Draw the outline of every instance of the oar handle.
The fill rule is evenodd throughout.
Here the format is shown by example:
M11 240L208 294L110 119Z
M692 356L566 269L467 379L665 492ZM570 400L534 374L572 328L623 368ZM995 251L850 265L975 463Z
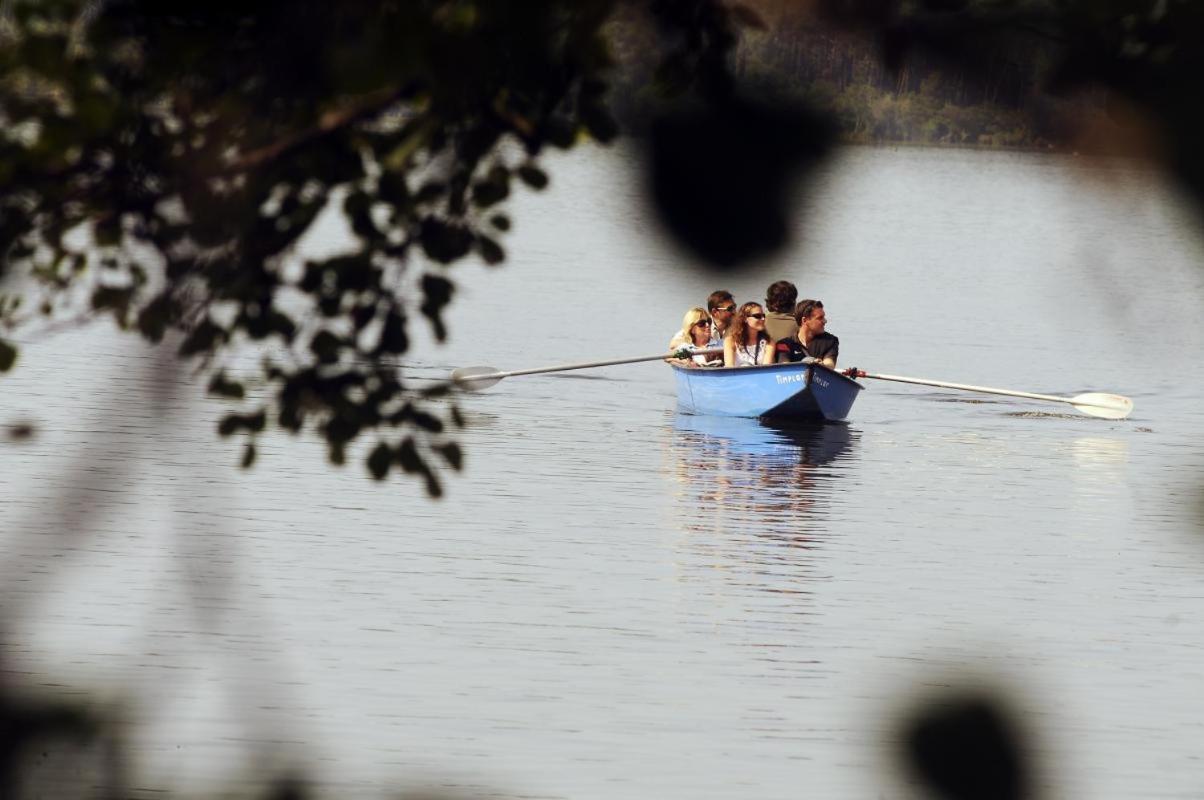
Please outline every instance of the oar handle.
M900 376L869 373L857 369L856 376L860 377L920 385L1016 397L1073 404L1077 401L1073 398L1043 394L948 382L930 380Z

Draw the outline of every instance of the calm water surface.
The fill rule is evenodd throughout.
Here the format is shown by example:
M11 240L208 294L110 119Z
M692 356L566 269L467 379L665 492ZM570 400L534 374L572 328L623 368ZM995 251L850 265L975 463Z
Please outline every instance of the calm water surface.
M416 785L500 797L854 798L907 796L890 756L898 713L914 697L979 680L1006 691L1039 749L1040 780L1052 797L1198 797L1204 794L1204 534L1197 515L1204 478L1200 237L1170 189L1154 174L1128 163L1007 152L852 149L841 155L809 197L792 252L739 273L700 273L660 240L620 149L553 164L553 190L518 200L506 268L461 267L449 346L422 345L409 368L421 378L473 363L508 369L660 352L686 309L720 285L749 300L779 277L824 300L847 367L1049 393L1113 391L1136 399L1133 418L1111 423L1046 405L888 384L868 384L847 425L791 429L677 414L669 370L657 363L510 380L465 401L467 467L436 503L410 482L371 483L358 463L335 472L316 443L268 437L253 472L237 471L238 447L212 433L221 407L185 376L159 389L160 356L99 326L28 344L19 370L1 380L4 422L33 421L38 437L0 447L4 683L54 697L92 697L129 722L137 797L242 788L277 769L297 768L334 796L383 797ZM312 246L338 246L331 227Z

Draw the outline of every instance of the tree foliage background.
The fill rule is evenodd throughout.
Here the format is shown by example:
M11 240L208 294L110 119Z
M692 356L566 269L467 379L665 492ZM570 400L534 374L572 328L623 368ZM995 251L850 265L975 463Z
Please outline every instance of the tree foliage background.
M459 468L460 448L439 435L460 420L454 405L437 412L398 375L397 358L409 348L407 325L421 315L441 341L447 334L442 314L454 290L443 268L473 253L489 263L501 262L508 218L496 210L516 179L540 188L548 179L534 161L545 147L571 147L582 132L607 141L617 132L603 105L602 71L611 63L601 33L609 2L448 3L290 2L255 3L6 3L0 64L0 186L0 265L13 289L2 310L9 329L39 312L56 319L103 315L155 342L177 330L180 356L201 363L214 393L240 401L251 389L268 399L223 419L220 433L249 435L244 464L254 460L254 436L268 426L321 433L336 464L361 432L389 428L401 433L372 449L368 467L381 478L394 466L424 476L432 493L439 493L434 462ZM339 204L356 238L353 253L307 262L296 244L329 202ZM235 377L226 370L230 355L248 342L268 342L259 370ZM0 366L12 366L13 348L5 344ZM520 145L503 153L504 138Z

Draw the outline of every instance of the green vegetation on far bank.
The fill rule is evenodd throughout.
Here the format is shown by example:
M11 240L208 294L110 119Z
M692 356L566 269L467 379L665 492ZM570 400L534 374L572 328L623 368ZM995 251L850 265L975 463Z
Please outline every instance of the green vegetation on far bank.
M1059 43L1017 32L987 40L965 59L954 59L916 47L888 66L881 41L826 22L803 10L785 10L760 29L751 29L733 45L729 67L736 82L768 98L803 101L847 143L878 144L882 143L1045 150L1054 149L1096 150L1121 134L1121 125L1109 115L1107 89L1078 86L1064 94L1051 92L1052 76L1063 57ZM611 42L619 69L610 103L626 131L640 133L659 112L667 96L672 98L689 81L652 57L663 45L641 14L629 6L613 20Z
M827 111L838 126L842 140L850 143L869 144L889 143L1031 149L1052 149L1073 146L1079 137L1074 133L1088 123L1093 126L1111 125L1101 106L1085 100L1073 101L1043 100L1021 108L1013 108L986 102L962 106L928 93L896 93L865 84L848 87L841 92L832 82L820 80L801 95L815 107Z
M1118 124L1108 116L1105 91L1082 91L1064 96L1048 93L1049 75L1058 60L1057 46L1041 38L1017 36L987 42L972 61L951 62L915 48L893 67L885 65L881 43L817 23L812 17L784 15L770 29L743 38L735 56L735 72L750 83L766 80L787 96L802 99L833 123L844 141L856 143L894 143L1036 149L1094 149L1102 134L1116 134Z

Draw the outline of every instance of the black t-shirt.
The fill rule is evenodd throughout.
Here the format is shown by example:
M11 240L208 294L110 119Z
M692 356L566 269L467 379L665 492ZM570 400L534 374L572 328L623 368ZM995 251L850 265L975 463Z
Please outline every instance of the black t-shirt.
M797 337L791 337L778 341L775 346L775 362L782 363L802 361L807 355L820 361L830 357L834 362L838 358L839 346L839 339L835 335L825 332L814 337L808 347L804 347Z

